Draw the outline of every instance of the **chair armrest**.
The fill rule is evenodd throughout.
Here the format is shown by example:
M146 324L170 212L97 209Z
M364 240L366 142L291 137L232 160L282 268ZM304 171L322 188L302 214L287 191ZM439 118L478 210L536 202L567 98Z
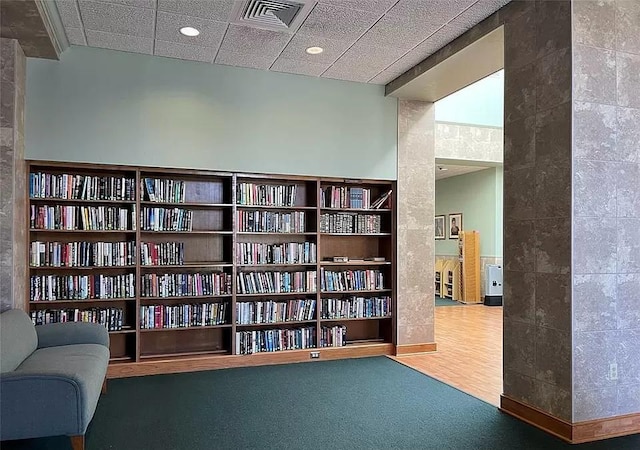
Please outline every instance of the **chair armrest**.
M38 348L42 348L66 345L81 344L98 344L109 348L109 336L108 332L104 326L98 324L82 322L68 322L64 323L58 323L39 325L35 327L38 338Z

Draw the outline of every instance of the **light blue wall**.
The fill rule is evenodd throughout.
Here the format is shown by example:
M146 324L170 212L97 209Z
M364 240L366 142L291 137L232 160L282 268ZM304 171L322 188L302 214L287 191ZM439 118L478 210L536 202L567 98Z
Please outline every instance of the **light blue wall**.
M63 54L60 62L29 58L27 67L26 158L34 159L281 173L391 179L396 179L397 141L397 103L395 98L384 98L384 86L371 85L215 65L81 47L72 47Z
M501 70L438 101L435 105L435 111L436 121L500 127L503 127L504 81L504 71Z
M502 167L495 167L463 175L438 180L435 184L436 199L435 204L436 215L443 215L447 216L445 220L448 226L448 215L452 213L462 213L462 230L475 230L480 232L480 256L487 257L502 257ZM457 240L449 240L447 231L447 240L436 240L436 255L457 255Z

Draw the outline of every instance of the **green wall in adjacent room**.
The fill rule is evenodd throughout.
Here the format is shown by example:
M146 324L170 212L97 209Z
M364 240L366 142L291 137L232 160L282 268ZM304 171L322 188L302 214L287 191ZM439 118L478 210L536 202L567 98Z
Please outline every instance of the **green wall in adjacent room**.
M364 84L193 62L84 47L72 47L63 53L60 62L29 58L27 68L26 130L26 156L30 159L212 169L220 170L365 178L397 179L397 99L384 97L384 86Z
M435 187L436 197L435 207L436 215L446 215L446 223L448 227L448 215L452 213L463 213L463 230L476 230L480 232L480 255L486 257L502 257L502 220L503 216L502 203L502 167L496 167L436 181ZM436 240L435 255L457 255L457 240L449 240L447 231L447 240Z

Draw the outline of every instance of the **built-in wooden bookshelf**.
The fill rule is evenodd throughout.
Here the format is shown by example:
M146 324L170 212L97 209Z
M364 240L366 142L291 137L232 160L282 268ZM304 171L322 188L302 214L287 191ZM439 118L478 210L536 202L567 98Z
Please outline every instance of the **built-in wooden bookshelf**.
M138 167L29 161L29 209L29 307L36 322L67 320L90 320L102 323L109 329L112 355L109 377L308 360L316 351L321 359L393 353L395 330L395 207L393 182Z

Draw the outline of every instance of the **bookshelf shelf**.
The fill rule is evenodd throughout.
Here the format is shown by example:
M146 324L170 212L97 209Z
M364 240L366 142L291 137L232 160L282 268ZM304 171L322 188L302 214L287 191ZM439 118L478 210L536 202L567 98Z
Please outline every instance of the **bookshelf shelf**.
M104 261L96 253L129 257L135 248L135 259L108 259L136 264L100 266L28 266L27 297L46 298L49 292L70 296L68 285L120 297L114 298L43 300L27 302L33 319L43 322L73 318L107 323L105 317L122 319L123 329L109 332L112 356L109 371L120 376L309 360L309 349L286 350L240 355L239 339L269 331L280 333L303 333L307 342L315 342L313 349L330 358L391 354L394 350L395 316L356 318L321 319L322 302L364 302L380 315L395 310L395 215L394 182L382 180L350 180L322 177L235 173L214 171L39 161L27 161L28 174L26 228L33 244L26 250L29 262L71 261L55 252L83 252L78 261ZM389 289L322 291L322 271L362 273L370 272L382 277L375 284ZM216 287L197 284L189 291L210 292L231 282L230 294L189 296L142 296L154 283L216 283ZM78 230L34 228L50 222L61 211L79 216L69 222L82 227L87 214L104 214L104 228L121 226L132 229ZM172 324L182 319L182 314L208 314L206 323L226 322L220 325L161 328L142 328L149 322L161 323L156 311L168 314ZM281 289L313 289L305 292L240 293L244 282L254 283L253 279L282 284ZM316 319L262 323L237 323L240 307L249 315L261 301L262 315L251 318L312 317ZM346 327L343 346L321 347L324 335ZM250 262L270 260L315 262L256 264ZM371 233L324 233L329 230L382 231ZM90 196L96 200L55 198L50 196ZM148 228L161 226L189 231L153 231ZM331 261L334 256L348 256L346 264ZM291 230L299 232L247 231L261 228L271 230ZM272 308L282 311L283 305L292 309L280 316ZM31 193L46 193L47 198L31 198ZM99 290L95 286L106 286L113 291ZM365 260L381 256L385 261ZM351 208L371 204L374 208ZM343 227L354 216L352 226Z

